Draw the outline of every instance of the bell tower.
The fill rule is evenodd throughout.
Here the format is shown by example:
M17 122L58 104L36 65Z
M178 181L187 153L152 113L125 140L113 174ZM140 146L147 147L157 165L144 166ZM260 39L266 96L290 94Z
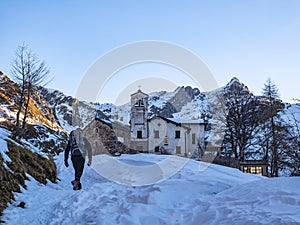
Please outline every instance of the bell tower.
M148 100L149 96L148 95L144 93L139 89L137 92L131 95L131 110L130 117L131 139L131 148L142 152L148 152L148 136L149 138L148 131Z

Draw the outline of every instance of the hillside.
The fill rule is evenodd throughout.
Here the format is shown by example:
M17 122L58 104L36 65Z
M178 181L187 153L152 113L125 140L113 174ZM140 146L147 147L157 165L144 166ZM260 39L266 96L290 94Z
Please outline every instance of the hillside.
M59 91L47 89L42 87L34 90L33 96L29 103L29 114L27 118L27 124L25 128L16 132L15 125L18 99L17 96L20 91L19 85L3 74L1 72L0 79L0 179L1 190L0 195L0 216L2 211L10 201L14 199L14 192L20 192L22 188L26 188L25 180L34 179L43 184L50 182L57 182L57 173L55 161L52 158L65 150L67 142L67 134L77 126L84 127L94 120L96 114L98 118L108 119L102 112L96 110L93 104L78 101L74 98L66 95ZM108 143L107 145L102 145L103 151L110 152L105 150L111 147L110 143L114 143L117 148L112 151L116 151L124 146L118 145L116 136L112 135L113 131L109 126L99 124L99 129L103 142ZM21 113L21 120L23 117L23 110ZM76 106L79 110L74 110Z
M64 130L58 123L49 104L35 91L34 97L29 104L29 113L26 129L22 131L22 137L16 135L14 123L16 118L16 102L18 101L16 96L19 91L19 86L3 74L0 77L0 170L0 184L1 188L0 197L0 215L8 202L14 199L14 192L20 192L22 188L27 188L25 181L30 179L34 179L43 184L50 182L57 182L57 173L56 166L52 157L62 151L66 145L66 135Z

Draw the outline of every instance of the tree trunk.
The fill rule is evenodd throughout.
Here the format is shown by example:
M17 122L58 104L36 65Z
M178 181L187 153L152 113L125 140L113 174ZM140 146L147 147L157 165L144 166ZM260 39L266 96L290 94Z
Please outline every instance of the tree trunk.
M25 98L24 99L25 91L25 82L23 81L21 88L21 93L20 93L21 95L19 100L18 109L16 116L16 127L19 128L20 122L20 115L24 104Z
M274 117L272 117L271 120L271 124L272 140L272 146L271 146L273 157L273 176L277 177L279 176L278 171L278 158L279 160L278 152L276 144L276 137L275 128L276 130L275 126Z
M25 104L24 118L23 119L22 128L24 129L26 125L26 121L28 113L30 99L31 97L32 86L29 82L28 87L27 98Z

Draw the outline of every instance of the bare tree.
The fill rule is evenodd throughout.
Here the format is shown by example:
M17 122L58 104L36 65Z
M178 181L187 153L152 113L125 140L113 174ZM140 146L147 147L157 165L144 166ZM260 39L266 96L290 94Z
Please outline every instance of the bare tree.
M26 87L27 71L26 52L26 47L23 42L23 44L17 47L16 56L13 62L12 67L11 73L12 75L20 85L20 89L17 105L18 103L18 108L16 116L16 127L19 127L20 116L25 100L25 91Z
M227 156L233 156L237 160L244 161L245 159L246 150L250 150L253 146L257 144L256 142L255 136L258 132L260 123L262 119L261 115L263 114L260 106L261 104L258 98L251 94L247 88L247 87L238 82L234 82L229 86L228 86L224 94L224 99L226 106L227 115L226 116L226 127L224 139L224 151Z
M26 123L26 119L28 115L29 105L33 92L35 86L45 84L49 82L48 78L49 70L44 61L40 61L37 55L33 54L31 50L28 46L23 43L23 44L17 47L16 56L12 64L12 68L11 73L20 86L20 90L18 98L18 103L16 119L16 126L19 127L20 125L20 116L23 110L24 115L22 122L22 128L25 128Z
M292 106L291 104L287 107L288 115L288 122L290 125L289 133L291 137L290 145L288 150L287 153L288 161L287 159L286 163L291 170L292 170L290 175L293 176L300 176L300 101L299 99L295 101L298 102Z

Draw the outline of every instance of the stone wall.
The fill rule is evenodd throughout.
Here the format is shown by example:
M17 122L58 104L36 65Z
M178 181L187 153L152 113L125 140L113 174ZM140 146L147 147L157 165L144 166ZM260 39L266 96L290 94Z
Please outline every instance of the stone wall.
M118 140L117 136L112 128L106 124L99 120L93 120L84 130L83 132L85 137L87 138L91 145L92 149L93 155L103 154L107 154L114 155L120 153L120 154L125 153L132 153L130 149L125 145L119 141Z

